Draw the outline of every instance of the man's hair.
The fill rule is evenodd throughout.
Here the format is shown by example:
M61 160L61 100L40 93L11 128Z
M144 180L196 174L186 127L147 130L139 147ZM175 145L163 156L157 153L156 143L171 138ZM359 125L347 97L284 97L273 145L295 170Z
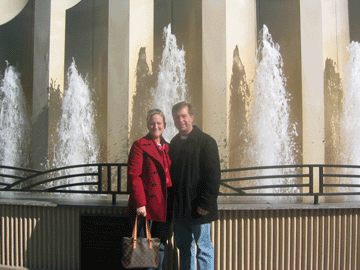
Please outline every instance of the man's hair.
M181 102L180 102L176 104L172 107L172 116L174 117L178 111L185 107L189 108L188 109L189 115L193 116L193 112L191 104L184 101L183 101Z
M151 109L153 110L149 110L147 114L146 121L147 125L148 124L152 117L153 116L157 114L159 114L163 119L164 124L166 123L165 120L165 116L163 112L159 109Z

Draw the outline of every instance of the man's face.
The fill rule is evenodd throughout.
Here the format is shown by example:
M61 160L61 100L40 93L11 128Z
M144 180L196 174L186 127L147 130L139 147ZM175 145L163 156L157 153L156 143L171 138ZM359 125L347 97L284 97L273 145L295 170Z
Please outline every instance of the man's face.
M184 107L178 111L174 117L174 122L176 127L179 131L180 135L185 136L187 136L192 130L193 126L194 116L191 116L188 111L188 107L186 106Z

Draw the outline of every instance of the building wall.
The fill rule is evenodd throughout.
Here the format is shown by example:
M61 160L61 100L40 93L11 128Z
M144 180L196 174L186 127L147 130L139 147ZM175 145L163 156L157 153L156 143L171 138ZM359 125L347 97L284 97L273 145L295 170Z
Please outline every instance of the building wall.
M259 32L263 25L267 25L275 43L279 44L284 63L284 71L287 82L286 90L291 94L290 107L290 121L297 124L299 153L296 158L299 163L333 163L339 136L338 125L332 125L333 118L338 118L341 111L341 90L338 84L339 95L335 98L326 96L330 90L327 79L335 80L343 76L343 69L348 59L346 47L351 40L357 40L358 30L356 12L359 8L357 1L322 1L277 0L261 1L254 0L240 1L169 1L157 0L120 2L113 0L55 0L46 6L39 1L16 1L15 14L10 8L3 11L10 16L0 27L1 45L0 59L4 65L6 59L19 69L33 125L34 142L32 152L32 166L38 169L52 157L61 109L62 95L66 88L66 73L73 57L82 76L87 77L95 92L94 100L97 111L96 122L101 149L101 161L114 162L126 162L128 150L132 142L145 134L146 130L143 118L152 100L150 89L156 86L156 78L163 45L162 29L172 23L172 33L177 37L178 47L183 47L185 51L189 97L195 108L196 124L215 138L218 143L223 167L248 166L248 157L244 152L244 134L255 77L255 56ZM237 83L242 85L243 89L236 88ZM144 69L138 73L139 65Z
M359 236L360 208L327 207L287 208L264 208L257 206L247 207L243 206L239 208L232 207L219 210L219 220L212 223L211 235L215 248L215 269L276 269L280 270L301 269L358 269L360 265L360 259L358 255L360 244ZM36 205L32 205L22 205L0 204L1 231L0 266L15 267L24 267L28 269L80 269L80 265L87 262L80 262L81 246L80 231L85 228L80 227L81 216L108 217L125 216L125 207L78 206ZM174 240L172 237L168 243L165 269L178 269L178 254L174 247ZM104 231L98 231L94 234L104 234ZM99 251L106 248L106 242L103 248L98 247ZM113 231L114 237L118 237Z

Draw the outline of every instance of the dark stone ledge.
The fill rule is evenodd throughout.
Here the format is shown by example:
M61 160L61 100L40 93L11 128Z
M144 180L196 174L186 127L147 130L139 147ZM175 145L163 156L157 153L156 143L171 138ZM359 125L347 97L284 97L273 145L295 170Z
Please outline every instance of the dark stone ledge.
M353 201L351 197L339 197L331 201L327 198L327 202L320 202L320 204L314 204L312 198L297 199L284 197L277 198L241 197L219 197L218 202L218 206L219 210L270 210L303 209L337 209L360 208L360 201L357 201L354 195ZM127 208L128 195L117 196L116 204L113 206L111 196L99 195L58 194L52 194L0 192L0 205L18 205L44 207L70 206L73 207L105 207L109 208L120 207Z

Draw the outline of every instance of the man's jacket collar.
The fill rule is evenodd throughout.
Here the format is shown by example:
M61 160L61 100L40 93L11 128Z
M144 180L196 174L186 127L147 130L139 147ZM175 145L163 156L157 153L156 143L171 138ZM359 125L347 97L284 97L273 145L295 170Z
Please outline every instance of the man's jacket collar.
M193 125L193 129L192 130L188 136L188 138L192 139L196 139L201 132L201 130L196 126L198 125Z

